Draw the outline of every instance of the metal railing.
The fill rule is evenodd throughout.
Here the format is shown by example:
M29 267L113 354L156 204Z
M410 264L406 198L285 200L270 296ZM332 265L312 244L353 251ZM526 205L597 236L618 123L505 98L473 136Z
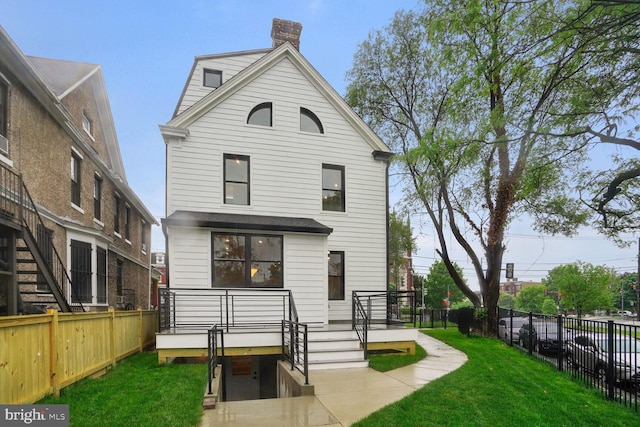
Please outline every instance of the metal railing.
M211 329L208 330L208 393L212 395L212 384L215 377L215 371L218 364L218 348L221 352L221 357L224 357L224 330L218 327L218 325L214 325ZM220 336L220 344L218 344L218 333Z
M359 300L366 311L369 324L384 324L388 325L397 324L403 325L407 323L412 323L416 328L419 317L419 307L417 304L417 295L416 291L391 291L352 291L353 299Z
M363 306L358 294L354 290L352 297L352 329L356 331L362 347L364 351L364 359L367 360L368 354L367 350L368 342L368 330L370 318Z
M638 396L640 392L640 325L616 323L612 320L594 320L572 317L540 314L498 308L498 337L511 345L515 345L533 356L555 365L559 371L568 371L583 384L600 390L605 398L622 404L638 411Z
M296 321L286 320L282 320L281 326L282 342L282 353L287 361L291 363L291 370L297 369L305 378L305 384L309 385L308 350L308 328L307 324L303 324Z
M160 326L162 331L180 329L208 330L211 326L215 324L229 332L230 328L255 328L279 330L283 319L294 321L298 320L297 312L291 291L283 289L259 288L224 288L202 289L174 289L160 289Z
M64 311L85 311L82 302L76 298L77 293L58 252L53 244L35 204L22 180L22 176L17 174L0 164L0 216L22 227L23 233L23 238L30 250L60 307ZM65 296L65 289L70 289L71 297ZM45 257L44 254L50 254L50 257Z

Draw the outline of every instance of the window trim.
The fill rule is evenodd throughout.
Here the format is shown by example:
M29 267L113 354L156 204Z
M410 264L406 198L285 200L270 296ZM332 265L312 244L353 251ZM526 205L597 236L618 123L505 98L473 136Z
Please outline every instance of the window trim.
M269 127L273 127L273 102L264 102L254 106L250 112L247 117L246 124L254 126ZM251 123L251 118L252 120L253 115L266 108L270 109L269 110L269 124L267 125L262 124L258 123Z
M331 255L339 255L341 262L341 268L340 275L336 276L332 276L328 265L328 286L327 290L328 294L328 301L344 301L345 299L345 251L329 251L328 256L328 264L331 263ZM341 298L331 298L329 288L331 284L329 280L332 277L340 277L341 293Z
M322 206L322 211L327 212L346 212L346 193L345 182L346 184L345 175L345 166L330 164L323 163L322 166L321 186L322 194L321 198ZM329 209L325 209L324 200L324 191L337 191L334 189L324 187L324 170L336 170L340 171L341 175L341 187L340 191L341 195L340 202L340 210Z
M280 260L275 262L280 262L280 283L276 286L270 286L267 288L280 289L284 289L284 236L280 234L258 233L241 233L221 231L213 231L210 236L211 252L211 256L210 260L211 266L211 288L217 289L222 288L258 289L261 287L255 287L251 285L251 267L254 261L251 257L251 242L253 237L278 238L280 241ZM244 239L244 258L238 261L244 264L244 286L220 285L216 285L215 266L215 261L228 261L228 259L216 259L214 243L217 236L242 236Z
M129 203L125 203L124 218L124 235L125 241L126 241L130 242L131 236L131 216L132 212L131 211L131 207L127 204Z
M122 200L119 194L115 193L114 196L115 203L114 210L114 219L113 217L114 222L113 226L114 232L118 237L121 237L120 232L120 216L121 204Z
M222 84L223 75L223 71L221 70L212 69L208 68L203 68L202 77L202 81L203 87L205 87L215 89L221 86ZM207 78L207 74L210 74L208 73L219 75L220 84L217 86L208 85L206 84Z
M303 132L313 134L324 134L324 128L321 121L316 114L312 111L304 107L300 107L300 131ZM317 126L318 130L316 131L302 130L302 123L303 117L307 117L310 120Z
M94 176L94 219L100 222L102 221L102 194L103 180L101 176L96 173Z
M234 154L224 153L223 156L223 204L238 206L251 206L251 170L250 168L251 164L250 160L250 156L244 155L238 155ZM247 170L247 182L227 180L227 160L245 161ZM237 203L227 203L227 183L246 184L247 193L246 196L247 201L246 205Z
M8 124L9 114L9 105L11 84L5 77L1 72L0 75L0 85L4 86L5 90L4 96L0 100L0 135L1 135L8 139L8 132L9 128Z
M70 177L71 185L71 204L81 208L81 199L82 193L81 189L82 181L82 157L75 151L77 150L72 150L71 155Z
M93 121L89 116L85 109L84 111L83 109L82 118L82 127L86 134L91 137L92 140L93 138Z

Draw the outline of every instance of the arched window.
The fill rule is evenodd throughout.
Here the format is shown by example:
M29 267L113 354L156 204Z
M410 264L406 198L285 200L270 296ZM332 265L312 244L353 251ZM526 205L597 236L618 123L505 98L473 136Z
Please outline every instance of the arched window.
M264 126L272 126L272 102L266 102L258 105L253 108L249 114L247 121L247 124L257 125Z
M300 130L305 132L318 133L323 134L324 132L322 124L316 115L308 109L301 107L300 110Z

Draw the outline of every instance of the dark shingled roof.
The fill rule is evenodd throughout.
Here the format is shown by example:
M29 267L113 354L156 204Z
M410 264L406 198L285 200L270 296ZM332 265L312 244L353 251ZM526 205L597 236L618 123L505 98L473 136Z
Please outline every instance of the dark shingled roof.
M288 232L312 233L330 235L334 230L310 218L301 218L234 214L205 212L177 211L166 218L162 219L162 223L165 225L200 227L245 230L249 229L254 230L282 231Z

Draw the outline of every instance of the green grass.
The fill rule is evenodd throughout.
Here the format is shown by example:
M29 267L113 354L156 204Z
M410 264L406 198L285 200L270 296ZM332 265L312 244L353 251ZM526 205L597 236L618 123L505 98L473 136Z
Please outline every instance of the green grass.
M616 403L606 401L600 392L585 387L572 380L567 373L560 373L552 366L528 356L496 339L462 335L455 329L428 331L428 334L464 352L469 359L462 367L428 384L407 397L372 414L354 425L358 427L419 426L489 426L493 427L532 426L623 426L640 425L640 415L632 410Z
M425 358L427 354L424 348L416 344L416 350L414 355L406 354L399 355L393 354L389 354L369 355L369 366L375 370L380 372L384 372L415 363Z
M37 403L46 404L70 404L70 425L91 427L110 426L193 426L199 424L203 413L202 402L206 380L206 364L174 364L158 365L157 354L147 353L138 353L121 361L106 375L96 379L84 379L62 390L60 398L48 397Z

